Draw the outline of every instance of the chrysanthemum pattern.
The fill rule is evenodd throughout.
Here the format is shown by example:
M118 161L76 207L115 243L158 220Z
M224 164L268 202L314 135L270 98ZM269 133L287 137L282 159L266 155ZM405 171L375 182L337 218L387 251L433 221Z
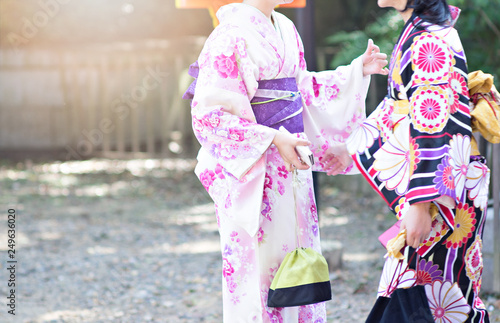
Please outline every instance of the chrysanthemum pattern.
M449 158L443 158L442 163L438 167L435 173L436 176L433 180L439 193L442 195L451 196L454 200L456 196L455 191L455 179L453 173L453 167L449 163Z
M417 89L411 101L411 116L414 127L418 130L425 133L433 133L440 132L444 127L449 116L448 107L448 95L445 90L440 87L434 86L425 86Z
M490 169L484 164L477 161L474 161L469 164L467 173L466 178L465 187L469 192L469 198L474 200L474 206L480 208L484 210L487 206L488 202L488 194L490 179Z
M384 182L387 189L396 191L398 195L404 195L408 189L410 178L419 161L419 157L418 144L409 137L409 129L407 125L403 123L397 127L393 136L383 145L381 149L374 154L374 169L379 172L378 177L380 181Z
M445 41L441 38L432 33L422 33L422 35L415 37L412 47L412 63L414 66L414 70L413 81L415 85L432 84L447 82L449 78L453 60L452 53Z
M453 71L450 78L449 83L450 86L453 90L455 92L458 94L463 94L461 95L467 96L469 95L469 91L467 83L465 79L459 72L455 71Z
M459 134L453 136L452 140L450 140L449 163L452 169L451 170L454 180L456 201L458 202L462 201L468 170L470 159L471 146L470 137Z
M472 237L473 232L475 229L476 220L474 207L467 204L460 203L456 208L455 222L452 234L445 240L446 248L458 248L462 246L462 244L466 243L468 239Z
M481 276L482 271L483 267L482 248L482 241L480 237L481 236L477 236L472 245L468 248L465 259L466 263L466 274L473 282L477 284Z
M465 299L461 290L456 283L452 283L448 281L443 281L435 280L432 285L425 285L425 289L431 311L435 322L440 323L447 323L464 322L467 318L471 308Z

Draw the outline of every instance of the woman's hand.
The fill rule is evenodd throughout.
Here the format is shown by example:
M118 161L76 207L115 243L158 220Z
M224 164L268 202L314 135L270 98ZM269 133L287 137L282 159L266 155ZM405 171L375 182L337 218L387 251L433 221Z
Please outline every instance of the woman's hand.
M293 171L292 166L300 170L305 170L309 168L309 166L300 160L297 153L295 149L296 146L308 146L311 144L309 141L297 138L293 135L285 132L277 131L272 143L276 146L284 162L286 168L289 172Z
M432 228L432 218L430 212L430 202L425 202L411 205L409 209L406 214L405 214L401 223L400 230L406 229L406 244L416 249L423 242L428 238Z
M374 74L388 75L389 71L387 68L383 68L388 64L387 58L387 54L381 53L379 47L373 43L374 42L369 38L367 48L365 52L362 56L363 68L363 75L366 76Z
M320 158L320 162L323 166L323 170L326 171L327 175L336 175L342 172L351 165L353 161L350 155L347 150L345 143L341 143L332 146L326 151L324 156Z

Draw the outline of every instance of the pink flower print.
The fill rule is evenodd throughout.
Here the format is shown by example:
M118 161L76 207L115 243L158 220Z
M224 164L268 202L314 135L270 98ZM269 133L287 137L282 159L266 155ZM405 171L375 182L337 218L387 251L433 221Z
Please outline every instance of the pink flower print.
M274 308L270 311L272 312L268 312L269 318L271 323L284 323L283 318L281 315L281 308Z
M391 105L386 111L386 109L382 110L382 124L390 130L394 129L393 128L392 113L393 115L393 108Z
M305 70L306 68L306 62L304 56L304 51L301 50L299 54L299 67L301 70Z
M237 287L237 286L236 282L235 282L233 277L227 275L226 280L227 287L230 293L234 293Z
M312 82L313 82L313 86L314 96L317 98L318 97L320 93L320 89L322 85L323 84L318 84L316 79L314 76Z
M278 181L278 190L279 194L283 196L285 192L285 188L284 184L280 181Z
M301 92L303 98L306 105L309 106L312 104L312 95L308 92Z
M224 179L225 177L223 173L223 167L219 164L217 164L215 168L215 173L220 179Z
M213 66L214 68L222 78L230 78L234 79L237 78L239 73L235 55L233 54L229 57L223 54L220 55L215 57L215 60Z
M299 323L307 323L312 322L313 318L313 308L312 310L311 306L302 306L300 307L299 308Z
M261 243L264 241L264 229L263 231L262 227L260 227L258 232L257 233L258 242Z
M202 120L199 119L195 117L193 117L193 127L194 131L199 133L203 132L204 126Z
M264 185L264 189L272 189L273 181L271 177L267 174L266 173Z
M229 129L229 138L232 140L237 141L239 142L244 141L245 137L244 134L244 130L231 128L233 129Z
M240 297L235 295L234 294L231 300L234 306L235 305L236 305L240 303Z
M433 120L437 118L440 114L441 108L439 102L436 101L430 98L423 100L423 101L420 107L420 112L423 117L428 120Z
M466 265L466 275L475 283L480 283L480 280L483 268L483 260L481 251L482 247L482 241L479 235L478 235L473 243L467 250L465 259Z
M450 78L449 83L452 88L454 92L459 93L467 97L469 96L469 92L467 83L464 77L459 73L455 71L451 74Z
M244 39L242 38L237 37L236 40L236 44L238 51L239 57L244 58L248 57L247 56L246 43Z
M313 217L314 222L318 222L318 217L316 205L313 203L310 208L312 219Z
M317 224L314 224L312 227L312 231L314 236L318 236L319 232L319 228Z
M223 255L225 256L232 255L233 252L231 248L227 243L224 248Z
M428 73L435 73L439 71L444 66L446 59L446 55L442 48L437 44L429 42L422 45L418 54L418 59L417 57L416 63L421 69Z
M328 101L331 101L337 98L339 93L339 89L337 85L335 83L334 85L325 87L326 96Z
M246 87L244 82L242 80L239 84L239 88L238 89L240 94L246 95L247 93Z
M302 98L303 98L306 105L309 106L312 104L312 95L308 92L302 92L301 90Z
M271 216L271 203L267 194L264 194L261 209L261 214L270 221L272 221Z
M230 276L234 273L234 269L231 264L228 260L227 258L223 258L223 276L226 277Z
M204 123L212 128L214 128L218 127L220 123L220 119L218 115L216 114L212 114L208 116L207 116Z
M206 169L208 170L206 170L200 174L200 180L202 184L205 188L208 191L210 187L213 183L215 179L216 179L215 174L213 171Z
M286 179L288 175L289 172L287 171L285 166L282 166L278 167L278 174L279 176L284 178Z

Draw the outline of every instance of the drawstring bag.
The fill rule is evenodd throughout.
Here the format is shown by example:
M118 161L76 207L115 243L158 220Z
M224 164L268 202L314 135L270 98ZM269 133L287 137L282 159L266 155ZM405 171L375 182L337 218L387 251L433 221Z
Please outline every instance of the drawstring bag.
M297 248L286 255L279 268L271 284L268 295L268 307L289 307L306 305L331 300L332 296L329 275L328 265L325 258L319 253L311 248L301 248L299 244L296 221L296 237ZM293 175L294 197L295 198L296 185L298 185L297 172L295 169ZM296 220L297 220L297 214L295 209Z
M424 286L420 285L416 285L416 281L410 288L396 288L389 297L382 296L378 297L365 323L404 323L427 322L434 322L434 320L426 294ZM406 269L399 274L396 279L397 267L389 286L398 286L399 280L408 269L413 257L417 254L417 272L418 270L418 254L415 250L408 262ZM398 267L401 268L404 260L398 260ZM397 282L393 285L395 277Z

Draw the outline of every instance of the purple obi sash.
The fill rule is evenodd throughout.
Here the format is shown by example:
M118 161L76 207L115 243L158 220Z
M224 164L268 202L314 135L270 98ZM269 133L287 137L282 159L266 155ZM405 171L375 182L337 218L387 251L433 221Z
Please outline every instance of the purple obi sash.
M194 80L183 95L183 99L189 100L193 99L196 86L197 80L199 73L199 68L198 61L195 61L194 63L190 65L188 72L188 74L194 78Z
M251 102L252 107L257 123L276 129L282 126L291 133L299 133L304 131L302 113L303 109L301 96L298 90L295 78L280 78L282 79L263 80L258 82L258 88Z
M258 81L258 88L251 102L252 107L257 123L276 129L282 126L291 133L297 133L304 132L304 128L302 114L303 109L301 96L297 86L295 78L281 78L277 79ZM188 74L195 79L184 94L182 99L193 99L199 70L198 62L197 61L190 66Z

